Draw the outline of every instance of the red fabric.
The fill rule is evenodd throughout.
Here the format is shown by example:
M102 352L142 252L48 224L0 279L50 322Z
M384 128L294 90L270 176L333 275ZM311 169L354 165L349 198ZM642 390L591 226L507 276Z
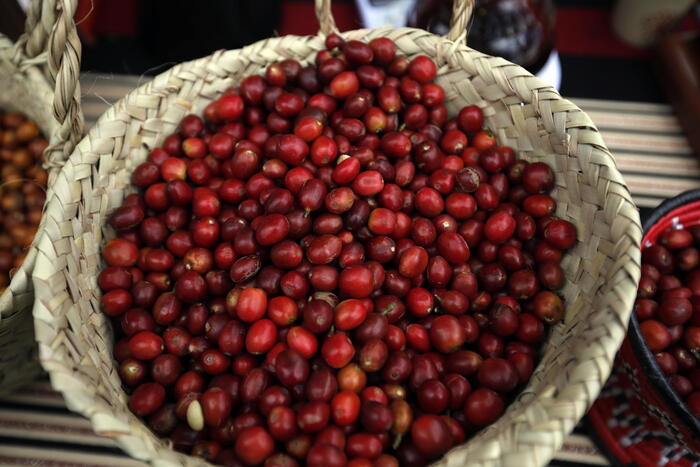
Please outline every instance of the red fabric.
M570 8L557 8L556 39L556 48L561 55L583 55L629 57L642 57L646 56L646 51L626 45L617 38L612 31L610 25L611 13L609 9L597 8Z
M608 450L621 464L625 465L632 462L631 456L617 442L613 434L608 428L606 422L607 420L603 414L607 415L610 409L606 406L605 401L597 401L595 406L588 413L588 418L597 434Z
M315 15L314 3L310 1L291 1L287 0L282 3L281 23L278 29L280 35L294 34L297 35L313 35L317 33L319 25ZM333 16L340 31L345 31L360 28L362 27L354 2L336 2L332 4Z
M699 460L696 453L700 452L700 442L682 421L677 417L667 401L661 395L647 377L630 342L627 338L621 347L613 374L591 409L588 413L588 417L598 437L608 451L620 465L635 465L639 467L692 467ZM693 450L688 451L685 446Z
M123 37L135 37L138 33L138 28L139 0L80 0L76 9L75 18L78 23L77 28L83 40L89 43L94 43L100 36Z
M84 40L91 43L101 36L133 37L137 34L138 16L138 0L79 0L75 18L80 21L78 28ZM315 16L314 5L313 1L293 0L282 1L282 16L280 24L277 29L280 35L294 34L299 35L312 35L317 33L319 27ZM331 5L337 26L341 31L345 31L362 27L354 2L337 2Z
M560 54L617 57L646 58L649 52L645 49L639 49L626 45L615 36L610 27L611 12L608 8L562 7L557 10L556 47ZM78 27L84 39L90 42L100 35L123 36L133 36L137 34L138 0L80 0L75 16L80 22ZM280 34L312 35L318 31L318 23L315 17L313 0L284 0L282 4L281 23L277 29ZM334 2L332 7L337 26L343 31L362 27L354 2ZM700 24L694 15L688 15L676 29L686 31L700 29Z
M641 49L630 46L621 41L613 32L611 26L611 10L607 8L563 7L557 9L556 28L556 48L561 55L583 55L609 57L648 58L650 54L650 49ZM700 24L694 14L688 14L678 25L674 30L691 31L700 29Z
M74 17L82 40L91 45L95 43L97 39L96 24L96 16L93 12L99 8L100 0L80 0L76 8L75 16Z
M698 19L697 15L690 13L685 17L675 29L679 31L696 31L700 30L700 22Z
M139 0L101 0L96 15L96 31L98 35L117 37L133 37L137 35Z

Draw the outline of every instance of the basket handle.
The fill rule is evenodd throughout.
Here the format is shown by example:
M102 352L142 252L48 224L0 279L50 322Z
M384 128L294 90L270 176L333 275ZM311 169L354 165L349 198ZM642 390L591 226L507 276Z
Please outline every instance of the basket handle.
M474 8L475 0L454 0L452 15L450 23L450 29L445 38L455 42L462 40L466 42L467 28L470 19ZM323 35L327 35L338 32L331 10L331 0L315 0L315 7L316 15L320 25L319 32Z
M452 14L450 22L450 29L446 37L448 39L455 42L462 41L466 43L467 31L470 19L472 15L475 3L475 0L454 0Z
M44 155L44 168L49 169L60 168L68 157L83 134L84 123L80 103L80 86L79 81L81 46L74 19L74 15L78 0L33 0L27 13L25 32L17 41L16 57L18 61L37 65L54 89L53 98L53 115L58 124L52 135L48 135L49 143Z
M59 124L50 139L45 154L45 168L49 169L61 167L83 134L84 123L80 103L80 86L79 81L81 46L74 19L74 15L77 5L77 0L34 0L28 12L26 25L27 37L25 45L25 52L28 57L34 57L46 49L48 56L43 71L50 83L54 85L53 110L54 117Z
M338 33L339 31L334 20L331 8L331 0L315 0L315 8L316 16L319 22L320 27L319 32L323 35L327 36L333 33Z
M83 115L81 107L81 92L79 79L82 47L77 31L74 16L78 0L45 0L49 3L56 2L56 21L48 40L48 70L55 83L53 109L54 116L60 124L51 139L45 153L46 164L50 167L62 167L77 143L83 137L84 125Z

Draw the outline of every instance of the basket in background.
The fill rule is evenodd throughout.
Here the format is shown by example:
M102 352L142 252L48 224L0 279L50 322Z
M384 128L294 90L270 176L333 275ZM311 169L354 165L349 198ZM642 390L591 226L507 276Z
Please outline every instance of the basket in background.
M664 465L673 466L700 463L700 419L691 412L684 401L673 389L668 378L659 366L653 352L649 349L643 336L636 315L632 313L627 336L621 348L613 375L588 415L596 436L609 456L622 465L660 466ZM687 227L700 224L700 190L695 189L682 193L661 203L644 223L643 248L653 245L660 233L672 226Z
M487 56L467 47L464 39L473 1L455 0L453 26L447 38L412 28L356 30L342 33L343 38L367 41L380 36L395 40L399 53L411 57L423 54L434 58L439 68L436 82L445 88L448 113L452 116L465 105L476 104L484 110L486 124L501 144L513 147L522 159L548 162L556 174L557 215L577 225L579 240L563 261L567 281L562 291L567 307L565 319L554 328L543 348L542 359L527 386L498 421L446 454L437 465L546 465L595 399L610 372L615 355L625 335L639 279L641 230L638 214L622 178L597 129L587 115L549 86L520 67L500 58ZM102 266L100 248L115 235L105 220L135 188L129 184L132 171L145 160L149 149L159 146L187 113L201 113L206 104L249 75L263 72L268 64L290 58L308 65L323 48L325 35L338 31L330 13L330 0L315 0L321 30L318 36L289 36L267 39L237 50L224 51L174 67L132 92L108 110L79 144L56 179L48 205L33 279L37 293L34 314L42 366L50 373L53 387L62 393L70 409L89 417L96 433L113 438L133 457L159 465L199 465L205 462L173 451L168 441L159 439L130 411L112 355L112 334L107 316L100 311L100 292L95 280Z
M27 14L25 32L14 44L0 33L0 110L20 112L36 123L49 141L49 145L44 155L44 168L49 171L49 185L83 133L83 122L79 104L80 90L78 80L81 49L73 18L77 0L33 0ZM8 393L36 377L40 371L33 332L32 308L33 294L31 276L36 250L34 241L21 267L14 272L10 284L0 296L0 393ZM40 226L35 239L39 238Z

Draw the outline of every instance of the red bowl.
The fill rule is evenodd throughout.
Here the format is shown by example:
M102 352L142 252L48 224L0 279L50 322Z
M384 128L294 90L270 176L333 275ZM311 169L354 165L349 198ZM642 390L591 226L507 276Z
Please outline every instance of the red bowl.
M588 414L588 418L601 447L611 459L622 465L655 466L691 466L700 464L700 420L692 414L682 399L676 394L647 346L641 333L638 320L633 312L626 337L618 354L613 374ZM642 250L654 244L659 234L669 227L700 224L700 190L692 190L665 201L656 208L643 225L645 233L642 242Z

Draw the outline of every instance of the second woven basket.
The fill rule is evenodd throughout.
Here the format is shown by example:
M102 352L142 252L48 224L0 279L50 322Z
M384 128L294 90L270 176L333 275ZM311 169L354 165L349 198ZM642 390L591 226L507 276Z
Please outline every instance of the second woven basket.
M0 33L0 110L21 112L40 127L49 144L44 156L44 168L49 171L49 185L83 133L82 115L79 104L80 90L78 82L81 49L73 18L77 0L33 0L27 13L26 32L13 44ZM35 378L40 372L35 343L32 318L33 295L31 273L36 255L35 242L30 247L24 262L13 274L10 284L0 295L0 393L11 392Z
M563 261L567 280L562 292L568 305L564 321L554 327L544 347L542 359L526 388L498 421L444 456L437 465L546 465L596 397L610 371L615 354L624 337L639 279L641 230L637 211L621 176L598 131L587 115L541 80L504 59L486 56L465 46L464 35L473 2L457 0L451 33L445 38L412 28L357 30L341 34L346 39L370 40L380 36L395 40L399 53L411 57L422 54L435 58L439 68L437 82L445 88L447 110L452 116L464 105L475 104L483 109L488 127L502 144L515 147L519 158L550 163L556 174L557 215L576 224L580 240ZM324 36L336 31L328 0L315 1L321 26L320 35L307 37L289 36L267 39L238 50L219 52L201 59L178 65L130 93L106 112L73 153L56 180L46 212L47 220L33 277L36 291L34 314L41 361L71 409L90 418L96 433L113 438L132 456L158 465L199 465L205 462L173 451L167 441L158 439L129 409L112 354L112 335L108 320L100 311L100 293L95 280L102 266L100 249L114 234L105 219L131 191L130 174L145 159L149 149L160 145L186 113L201 113L206 104L249 75L263 72L267 65L288 58L312 64L316 53L324 48Z

